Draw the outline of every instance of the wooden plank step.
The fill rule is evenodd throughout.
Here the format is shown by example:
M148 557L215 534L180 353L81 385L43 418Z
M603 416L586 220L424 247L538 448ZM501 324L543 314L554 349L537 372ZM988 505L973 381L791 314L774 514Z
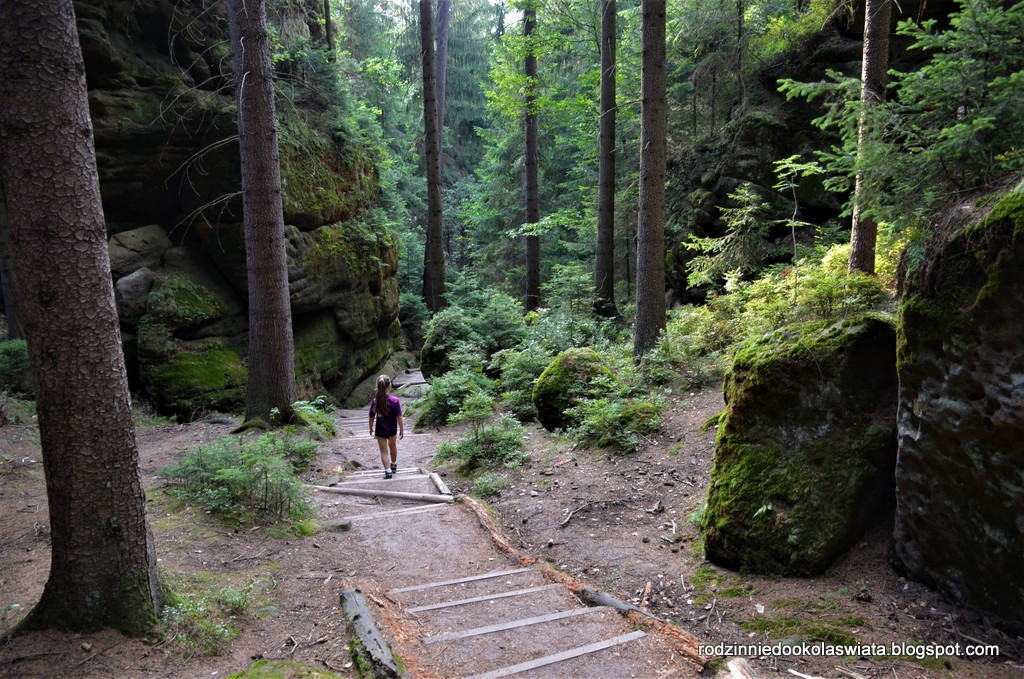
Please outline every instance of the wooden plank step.
M609 607L586 607L557 612L486 626L421 638L422 643L429 644L464 638L503 631L588 614L594 612L615 612Z
M475 603L523 595L563 587L559 584L549 584L549 585L492 594L465 599L449 601L440 603L416 607L407 609L407 612L412 613L447 608L462 605Z
M510 570L497 571L455 579L428 583L400 588L389 591L389 594L395 594L405 592L416 591L438 587L464 583L500 577L531 571L532 569L527 567Z
M520 673L616 646L647 636L642 630L633 632L602 641L589 644L514 665L471 676L465 679L494 679Z
M350 516L344 517L345 520L353 521L386 518L392 516L421 513L446 508L448 504L435 504L427 506L397 509L374 513Z

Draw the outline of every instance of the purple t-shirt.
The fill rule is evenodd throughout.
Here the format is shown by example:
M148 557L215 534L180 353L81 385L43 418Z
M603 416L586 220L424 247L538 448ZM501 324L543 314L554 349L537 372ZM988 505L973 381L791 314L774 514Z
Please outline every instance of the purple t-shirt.
M387 396L388 402L387 411L385 415L377 415L376 407L377 403L376 397L372 400L369 411L369 415L375 417L375 436L389 438L398 434L398 418L402 413L401 405L398 398L392 395Z

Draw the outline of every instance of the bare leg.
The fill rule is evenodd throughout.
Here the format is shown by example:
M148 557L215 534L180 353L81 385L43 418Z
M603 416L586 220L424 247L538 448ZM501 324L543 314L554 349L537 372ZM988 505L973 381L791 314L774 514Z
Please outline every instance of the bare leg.
M376 439L379 449L382 465L385 470L389 470L388 445L388 439L377 437Z
M397 463L397 436L393 436L388 439L388 443L390 452L390 461L392 465Z

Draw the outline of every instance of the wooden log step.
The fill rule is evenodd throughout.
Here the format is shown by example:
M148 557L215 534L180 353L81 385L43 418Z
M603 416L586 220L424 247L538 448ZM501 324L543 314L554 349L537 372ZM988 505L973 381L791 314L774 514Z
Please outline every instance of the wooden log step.
M383 476L383 470L373 475L366 475L350 480L343 480L327 487L339 487L351 485L357 485L373 483L389 483L396 480L404 480L420 479L431 480L431 476L419 474L400 474L395 476L391 479L385 479Z
M352 472L346 475L346 478L360 478L370 476L376 476L383 479L383 468L376 468L372 469L366 469ZM398 468L397 473L401 475L416 474L424 474L418 467L407 467L405 468Z
M428 583L400 588L391 590L389 594L423 590L438 587L465 583L488 579L496 578L531 571L532 569L527 567L510 570L497 571L455 579Z
M412 500L424 502L441 503L451 503L455 500L452 496L427 493L417 493L371 489L348 488L340 487L330 487L311 485L310 488L317 491L368 497L381 497Z
M344 517L344 520L353 521L386 518L393 516L422 513L446 508L447 504L433 504L427 506L404 508L366 514Z
M492 625L420 638L422 643L429 644L464 638L503 631L532 625L539 624L596 612L615 612L610 607L588 607L550 613L543 615L520 619Z
M451 492L445 483L441 478L436 472L430 472L429 477L434 484L438 489L441 494L451 495Z
M589 644L514 665L471 676L466 679L494 679L520 673L616 646L647 636L642 630L633 632L602 641Z
M518 590L497 593L465 599L449 601L440 603L416 607L407 609L407 612L413 613L446 608L462 605L475 603L529 594L533 593L563 587L559 584L550 584L542 586Z

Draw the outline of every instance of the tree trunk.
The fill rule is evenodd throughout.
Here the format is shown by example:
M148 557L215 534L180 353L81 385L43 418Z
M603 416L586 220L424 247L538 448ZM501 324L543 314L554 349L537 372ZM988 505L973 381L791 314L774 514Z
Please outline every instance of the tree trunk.
M324 0L324 10L325 32L326 42L329 52L328 59L333 62L335 59L335 46L332 29L331 6L330 0Z
M264 0L228 0L229 20L238 123L248 279L249 313L249 363L246 420L258 418L270 420L272 408L277 408L286 420L291 417L291 405L296 399L293 341L281 189L279 151L272 71Z
M616 0L602 0L601 50L600 131L597 241L595 263L595 311L599 316L612 317L617 315L614 294L615 272L614 258L615 216L615 174L616 162L615 143L616 119Z
M112 283L82 59L71 0L4 0L0 5L0 143L0 197L8 212L13 260L37 398L37 412L48 497L52 562L42 598L18 628L22 630L53 628L89 633L109 626L135 637L153 631L162 603L162 590L138 467L138 452Z
M665 326L665 204L667 105L665 60L666 0L642 0L641 111L641 148L637 255L636 326L634 342L634 356L638 358L653 348Z
M536 20L536 11L531 3L524 11L524 36L527 50L524 62L524 69L527 80L527 91L525 105L525 194L526 225L536 225L540 220L539 191L539 158L537 100L537 63L536 50L532 37ZM526 288L525 311L531 311L540 307L540 239L538 235L527 235L526 240Z
M432 21L432 3L428 0L420 0L420 19L425 137L425 157L428 192L428 217L424 263L423 297L428 309L435 312L445 306L445 269L440 167L440 144L436 93L434 47Z
M23 325L18 307L16 287L16 279L13 268L13 257L10 240L10 224L3 196L0 192L0 291L2 291L2 297L7 328L7 339L21 339L25 338Z
M439 138L439 145L443 150L446 96L448 49L448 42L450 10L450 0L438 0L437 12L436 63L437 114L438 120L437 126Z
M891 12L891 0L867 0L865 10L865 25L862 68L861 112L858 132L859 154L862 158L865 146L871 142L871 109L884 101L888 67L889 35ZM859 169L856 176L851 237L851 247L848 267L850 272L859 271L869 274L875 273L875 252L877 236L877 224L874 218L864 213L864 205L870 198L871 187L865 185L864 169Z

